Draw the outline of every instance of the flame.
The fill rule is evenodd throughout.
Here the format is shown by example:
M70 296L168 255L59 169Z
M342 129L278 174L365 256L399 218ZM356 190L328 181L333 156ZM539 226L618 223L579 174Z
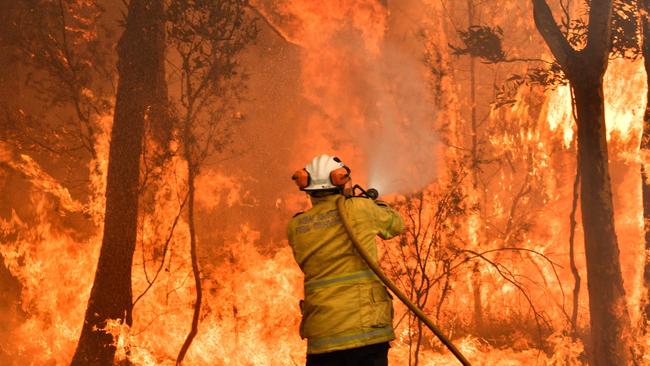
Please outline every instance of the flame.
M647 89L645 68L641 59L632 62L620 59L616 59L611 61L604 79L605 103L605 116L607 124L607 138L609 142L615 137L624 142L632 140L638 140L641 132L642 125L638 123L643 117L645 110L645 94ZM570 87L566 84L549 93L547 104L548 109L547 120L552 131L561 131L565 147L569 148L574 138L574 126Z
M298 337L303 278L284 237L284 226L292 213L309 208L305 196L292 190L287 176L315 154L332 151L352 167L355 180L376 185L402 210L414 189L427 193L421 216L422 222L435 222L440 196L458 184L458 192L449 199L462 201L450 219L442 220L438 229L444 231L429 269L418 272L411 256L400 262L402 253L412 254L397 240L379 245L389 273L402 279L408 268L416 279L442 274L445 259L456 265L437 320L474 365L581 364L585 346L567 336L573 278L566 258L575 168L575 132L570 89L564 85L553 90L521 87L512 106L490 111L485 121L480 181L474 187L469 166L463 165L469 140L461 77L452 73L448 35L442 16L448 12L438 1L385 6L384 2L343 0L321 3L304 0L284 0L271 6L262 1L257 3L297 48L269 61L297 75L286 89L287 105L275 106L278 96L261 87L270 83L262 72L250 76L261 105L243 104L256 117L240 131L246 151L202 169L196 183L199 251L204 297L199 332L185 360L188 365L288 365L305 363L305 342ZM101 243L111 116L101 116L97 122L96 160L88 162L90 194L86 200L75 197L38 157L0 143L0 184L23 187L24 200L10 201L10 213L0 212L0 252L5 266L18 286L19 308L11 312L11 327L1 335L5 345L0 351L0 361L24 364L68 364L76 347ZM133 365L172 365L190 326L195 295L189 255L189 232L184 204L187 164L176 155L161 172L161 185L140 215L132 282L135 302L133 327L111 320L106 330L114 336L118 360L128 359ZM634 322L640 321L644 237L638 164L649 160L638 151L646 87L642 61L613 60L605 78L606 115L617 228L629 308ZM409 364L416 328L405 319L399 323L389 356L393 365ZM424 332L419 365L453 364L454 360L432 335ZM461 261L463 249L478 252L515 247L533 252L495 251L483 255L478 274ZM474 281L479 283L485 329L473 329ZM585 289L580 294L578 328L588 328L588 301ZM578 224L576 240L577 263L582 279L586 278L581 228ZM424 306L433 315L444 287L439 281ZM244 63L255 64L268 49L264 45L242 58ZM433 71L420 62L425 53L441 53ZM545 353L537 350L537 321L553 329L542 331ZM406 315L406 308L395 303L396 323ZM638 340L638 346L650 350L650 335ZM410 29L412 23L427 25L428 32ZM429 231L421 236L424 243L435 239ZM278 117L266 110L289 109ZM431 96L431 85L441 88L435 98ZM417 222L403 211L412 228ZM449 145L442 149L441 134Z
M4 264L21 285L21 309L26 315L25 320L11 331L11 348L17 351L11 356L33 364L67 364L72 356L80 331L79 326L85 312L85 302L90 292L88 284L92 283L101 238L95 235L83 240L79 240L52 224L52 213L57 211L45 193L33 192L30 198L35 217L29 222L24 221L14 211L9 220L0 220L0 226L3 236L14 235L15 239L0 246L0 252L4 260Z
M546 104L548 109L546 118L549 124L551 131L557 131L561 132L562 139L565 148L569 148L573 142L575 133L573 119L573 111L571 102L572 98L572 94L569 85L560 86L553 92L549 93L548 99Z
M617 59L611 62L604 79L605 91L605 107L607 126L607 137L610 142L615 136L623 142L633 140L638 145L643 125L638 122L642 121L645 110L647 87L647 79L645 69L643 65L643 60L639 59L633 62Z

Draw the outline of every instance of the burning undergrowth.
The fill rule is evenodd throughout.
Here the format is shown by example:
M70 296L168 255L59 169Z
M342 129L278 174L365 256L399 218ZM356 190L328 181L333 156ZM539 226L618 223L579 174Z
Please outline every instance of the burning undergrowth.
M308 1L258 2L254 5L268 27L260 39L284 37L275 55L259 43L241 58L244 66L251 71L250 99L241 102L243 123L235 132L233 151L215 157L201 170L196 182L199 259L204 298L197 335L184 362L191 365L296 365L304 363L305 342L298 337L303 279L284 238L284 226L293 213L308 207L307 198L291 188L290 173L317 153L332 152L352 167L354 180L376 186L403 215L409 229L401 238L381 244L383 269L435 319L474 364L506 365L533 364L573 365L586 362L589 316L581 222L572 228L568 217L573 204L576 144L570 88L564 85L551 90L532 85L521 86L511 104L486 108L479 135L473 136L469 124L466 84L447 48L452 34L440 17L449 10L437 3L406 1L401 6L379 1L341 1L317 5ZM68 364L76 347L100 249L111 117L97 117L96 158L86 162L88 195L78 199L58 175L48 173L48 162L23 152L14 145L0 145L0 186L5 197L0 212L0 250L4 266L0 271L5 293L1 303L7 326L0 328L0 361L6 364ZM138 365L173 365L191 323L195 294L189 245L187 163L181 154L171 155L156 172L154 188L143 188L133 269L133 326L113 321L107 327L118 347L117 357ZM622 267L632 322L641 322L643 235L639 163L647 163L638 150L646 89L642 63L619 60L612 63L605 84L611 171ZM389 354L393 364L448 365L454 361L401 305L396 303L397 338ZM575 230L575 261L584 289L576 295L568 250L571 230ZM272 71L253 73L261 59L272 63ZM282 84L282 95L268 91L273 84ZM648 336L638 341L639 347L650 347ZM472 136L477 139L475 152L471 146ZM413 22L427 29L412 29ZM294 75L280 80L282 72Z

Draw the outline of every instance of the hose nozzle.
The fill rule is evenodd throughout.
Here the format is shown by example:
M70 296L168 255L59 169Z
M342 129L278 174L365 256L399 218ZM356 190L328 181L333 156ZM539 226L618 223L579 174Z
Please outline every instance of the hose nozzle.
M353 196L371 198L369 199L375 200L378 198L379 194L378 190L373 188L370 188L366 190L359 185L357 184L353 187L352 194ZM356 194L356 190L360 190L360 193Z

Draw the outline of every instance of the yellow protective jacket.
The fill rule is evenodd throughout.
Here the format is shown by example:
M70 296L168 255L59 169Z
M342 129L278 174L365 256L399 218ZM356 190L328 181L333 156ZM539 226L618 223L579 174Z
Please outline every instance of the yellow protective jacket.
M312 197L313 207L306 212L295 216L288 224L288 237L294 256L304 275L304 300L301 304L302 318L299 334L308 340L307 354L315 354L359 347L389 341L395 338L392 323L393 311L391 297L381 282L357 253L340 219L336 206L336 199L340 196L336 194L319 198ZM392 238L404 230L403 220L397 212L386 206L365 198L347 198L344 206L356 236L373 258L377 260L376 236L386 239Z

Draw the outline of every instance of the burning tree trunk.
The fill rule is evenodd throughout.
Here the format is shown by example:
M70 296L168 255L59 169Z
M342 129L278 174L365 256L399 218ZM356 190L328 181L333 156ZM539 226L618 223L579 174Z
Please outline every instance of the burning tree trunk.
M611 43L612 0L592 0L590 6L587 47L577 52L563 36L545 0L533 0L535 24L570 82L575 94L578 131L578 161L581 180L581 201L587 269L591 330L591 365L628 365L633 361L632 344L630 336L630 324L620 266L618 245L615 230L611 186L608 168L608 157L604 111L603 78L607 66Z
M641 14L640 18L642 29L642 52L644 59L645 70L648 75L647 80L648 90L645 113L644 115L642 136L640 146L642 157L646 157L650 149L650 20L648 12L650 9L650 0L640 0L639 3ZM646 255L644 269L644 283L646 291L646 295L644 300L642 300L644 320L643 332L649 331L644 323L650 320L650 184L649 177L644 164L642 162L641 167L641 179L643 202L643 212L645 235L645 241Z
M112 365L116 348L112 336L105 331L108 320L118 320L130 325L132 321L132 302L131 269L136 240L141 149L145 120L156 93L153 89L160 83L160 66L164 59L164 30L162 2L151 0L130 0L125 30L118 44L118 64L119 82L109 156L104 233L100 256L80 338L72 365Z

